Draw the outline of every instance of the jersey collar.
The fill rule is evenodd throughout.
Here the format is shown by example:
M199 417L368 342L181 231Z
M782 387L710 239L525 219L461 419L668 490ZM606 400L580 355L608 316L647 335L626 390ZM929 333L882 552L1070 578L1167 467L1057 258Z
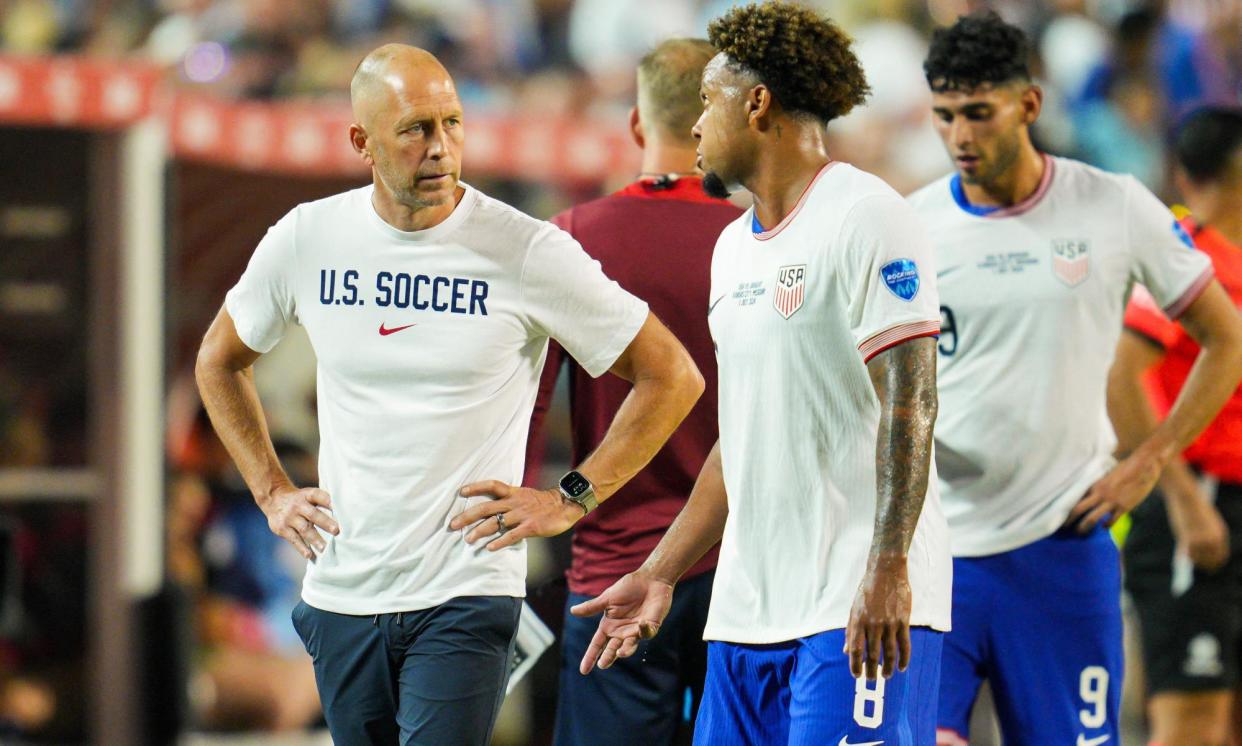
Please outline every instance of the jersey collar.
M975 216L992 218L1009 217L1019 215L1033 209L1047 193L1052 182L1055 168L1055 160L1046 154L1043 154L1045 168L1035 191L1021 202L1008 206L977 205L970 203L962 187L960 173L954 173L950 179L950 191L955 203L964 211Z

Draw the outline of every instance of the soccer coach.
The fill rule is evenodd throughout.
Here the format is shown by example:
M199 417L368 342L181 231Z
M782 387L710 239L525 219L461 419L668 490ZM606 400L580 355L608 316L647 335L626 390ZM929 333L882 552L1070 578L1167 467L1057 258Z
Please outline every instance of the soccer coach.
M690 355L643 303L610 280L567 233L481 194L459 180L464 138L463 112L452 79L432 54L405 45L385 45L365 57L351 82L351 143L372 171L372 185L296 207L269 230L207 333L199 353L195 374L210 417L274 531L311 561L293 622L311 655L329 729L336 744L487 744L502 699L525 583L524 537L560 534L627 482L653 457L694 404L705 385ZM552 490L513 487L521 478L527 430L549 339L554 339L593 376L609 371L634 385L599 448ZM321 488L294 486L275 457L250 368L295 322L306 327L317 357Z

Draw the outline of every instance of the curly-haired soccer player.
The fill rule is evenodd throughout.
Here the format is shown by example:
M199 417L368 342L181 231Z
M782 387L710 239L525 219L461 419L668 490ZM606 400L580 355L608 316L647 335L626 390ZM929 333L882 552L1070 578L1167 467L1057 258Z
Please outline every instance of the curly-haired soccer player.
M939 347L940 415L936 425L936 461L954 555L953 630L945 637L939 720L941 745L966 744L970 711L983 678L991 680L1006 745L1117 744L1122 660L1119 556L1106 527L1142 500L1174 459L1214 417L1242 375L1242 327L1206 256L1196 250L1168 209L1132 177L1106 173L1078 162L1039 153L1028 131L1039 115L1042 95L1026 70L1027 46L1023 33L992 14L965 17L934 35L925 65L936 125L957 171L911 196L935 247L943 321ZM1124 300L1135 282L1144 284L1165 314L1180 319L1203 350L1169 417L1118 464L1105 396L1109 372L1121 332Z
M705 464L685 509L644 564L574 613L606 613L582 663L584 672L635 652L638 638L654 634L668 610L675 582L723 535L706 629L709 670L694 736L696 744L882 744L931 746L936 738L934 717L942 634L950 620L950 560L947 532L931 471L932 427L936 415L935 349L939 307L928 242L907 203L878 178L831 159L825 147L825 125L864 100L868 87L848 39L834 24L797 5L771 3L740 7L709 25L709 39L719 51L701 80L704 111L694 129L706 185L719 194L741 187L753 193L754 207L724 229L713 256L709 326L718 351L720 440Z

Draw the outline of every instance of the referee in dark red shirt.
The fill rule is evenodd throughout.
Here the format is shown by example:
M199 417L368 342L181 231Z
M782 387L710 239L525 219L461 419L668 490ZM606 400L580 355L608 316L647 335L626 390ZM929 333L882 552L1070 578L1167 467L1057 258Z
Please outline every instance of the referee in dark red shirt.
M1149 746L1242 743L1242 706L1235 710L1231 742L1231 704L1236 698L1242 676L1242 391L1239 387L1205 431L1162 476L1157 491L1132 511L1133 524L1125 544L1126 585L1133 598L1140 622L1152 734ZM1187 241L1210 256L1217 277L1236 305L1242 309L1242 107L1211 107L1187 116L1174 139L1178 183L1191 213L1180 222ZM1125 316L1125 327L1110 376L1109 408L1122 449L1144 437L1178 397L1194 365L1200 349L1181 324L1168 320L1146 292L1136 287Z
M611 195L570 209L552 219L601 263L606 274L646 302L690 352L707 385L696 407L645 470L575 527L568 578L571 606L600 594L623 575L638 568L680 512L717 436L716 362L707 321L712 250L721 230L741 212L728 203L705 196L696 169L696 143L690 132L702 109L699 94L701 72L716 51L705 39L669 39L642 59L638 69L638 104L629 115L632 135L644 153L640 180ZM715 548L681 579L672 608L657 638L643 644L646 649L590 677L580 675L577 667L600 621L566 614L555 742L561 746L619 744L661 746L688 740L687 701L696 706L706 670L706 645L702 639L716 558ZM595 449L628 394L630 385L613 377L591 378L553 342L550 346L539 397L535 407L527 458L527 483L538 482L543 446L543 422L560 369L569 367L574 464Z

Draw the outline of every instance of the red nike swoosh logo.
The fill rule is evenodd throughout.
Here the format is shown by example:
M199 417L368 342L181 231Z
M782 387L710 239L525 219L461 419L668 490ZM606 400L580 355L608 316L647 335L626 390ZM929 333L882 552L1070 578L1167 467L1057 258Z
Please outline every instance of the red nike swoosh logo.
M391 328L386 328L382 322L379 328L379 334L382 336L386 336L409 328L417 324L410 324L403 326Z

